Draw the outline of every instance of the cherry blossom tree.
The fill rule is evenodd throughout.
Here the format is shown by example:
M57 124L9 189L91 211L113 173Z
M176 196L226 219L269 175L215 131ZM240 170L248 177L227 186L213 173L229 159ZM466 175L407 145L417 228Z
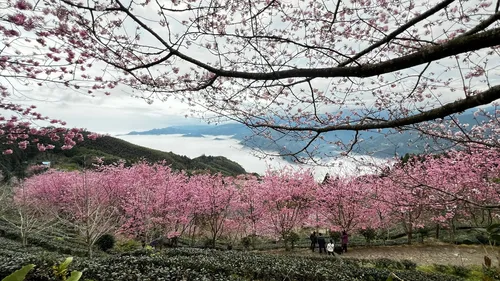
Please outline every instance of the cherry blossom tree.
M222 234L225 228L225 224L230 217L235 215L236 205L239 199L232 179L221 175L198 174L193 176L189 179L189 188L192 192L192 211L196 217L200 219L207 226L210 237L211 246L215 248L216 241Z
M95 139L98 135L85 133L83 129L69 129L58 126L65 126L66 122L46 116L37 110L35 105L26 105L19 101L29 100L33 101L45 97L31 96L28 92L33 91L33 87L42 87L48 84L68 84L60 79L62 74L68 71L73 60L69 58L61 63L58 57L50 55L59 52L56 47L50 47L52 39L43 39L51 30L48 18L44 18L43 14L46 10L38 8L36 4L25 1L8 1L2 8L3 13L0 17L0 37L4 46L0 52L0 143L4 149L2 154L7 155L12 154L16 148L23 150L30 146L34 146L40 151L52 150L56 145L64 149L71 149L77 142L81 142L84 138ZM34 47L34 42L43 48Z
M320 211L329 225L330 229L338 231L344 230L349 232L355 229L359 229L363 227L376 227L375 222L378 221L377 209L372 206L373 200L373 183L366 177L346 178L329 179L319 186L317 194L317 200Z
M41 202L54 206L58 210L55 214L57 220L78 232L83 239L87 246L88 255L92 257L92 249L98 238L102 235L113 231L119 226L120 218L117 205L113 204L118 195L114 189L110 189L106 182L105 174L95 171L71 172L62 172L52 171L29 178L25 181L26 189L30 198L35 198Z
M190 192L186 187L187 178L185 174L172 171L170 167L160 163L152 165L146 162L140 162L129 168L119 167L119 174L123 181L125 187L122 191L125 195L121 201L121 206L125 220L124 224L121 227L122 232L129 234L134 237L143 239L147 243L160 236L168 236L172 233L182 233L190 222L189 217L190 213L187 207ZM107 181L112 183L117 181Z
M385 203L393 219L402 223L406 230L410 241L413 231L426 225L435 224L450 227L454 230L454 224L457 220L468 221L474 216L485 210L496 211L500 210L499 189L497 178L499 174L499 167L497 158L498 150L481 147L469 147L469 150L459 151L452 150L440 155L424 155L411 158L406 162L398 163L376 183L378 187L377 199Z
M262 203L262 199L256 191L260 189L258 184L261 184L261 180L257 177L253 175L243 175L238 177L237 182L238 189L240 201L240 205L237 209L239 214L240 220L239 219L240 224L244 225L246 230L245 232L253 236L257 235L258 231L258 226L263 215Z
M10 199L2 202L7 212L1 217L19 232L21 239L22 246L28 246L28 237L39 233L48 229L56 224L55 213L54 205L47 202L42 201L35 197L32 197L30 193L26 189L23 182L17 182L13 191L13 198L8 197L4 199Z
M1 20L2 37L7 44L2 57L2 77L41 84L55 83L93 95L100 91L107 94L119 84L131 87L136 95L148 100L176 98L192 106L194 114L200 113L211 121L234 120L248 125L259 135L275 139L285 137L303 143L301 150L285 152L300 157L299 152L311 157L321 145L351 151L354 145L362 140L366 130L394 128L398 131L412 129L433 137L446 138L459 143L477 142L492 146L499 145L494 133L498 128L496 104L490 109L478 109L472 124L460 124L456 114L498 100L500 87L496 80L499 38L499 1L482 1L444 0L439 2L363 1L350 2L340 1L320 2L312 0L302 1L174 1L166 3L155 1L134 2L117 0L86 3L69 0L51 1L18 0L10 2ZM30 47L21 49L20 43ZM346 135L340 131L354 131Z
M288 249L288 237L295 229L303 226L310 214L312 208L315 202L316 184L311 171L307 170L294 171L289 168L282 168L284 169L273 171L267 171L261 184L256 186L259 188L256 191L261 201L261 208L262 218L259 222L259 227L262 233L273 234L284 240L286 249Z

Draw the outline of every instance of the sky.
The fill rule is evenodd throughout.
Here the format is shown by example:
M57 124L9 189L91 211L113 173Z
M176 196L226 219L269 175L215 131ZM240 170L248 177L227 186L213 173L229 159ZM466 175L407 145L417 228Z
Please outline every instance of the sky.
M53 119L60 119L67 122L67 127L85 128L94 132L114 135L127 133L131 131L149 130L155 128L162 128L175 125L192 124L199 124L204 122L197 118L185 117L188 107L175 100L164 101L157 100L151 104L142 99L133 97L120 89L115 89L109 97L103 94L93 97L70 90L66 90L55 87L49 91L46 87L32 91L18 87L21 93L11 100L16 103L27 105L36 105L39 112Z
M84 94L80 94L72 90L53 85L38 87L15 85L17 92L12 96L11 101L26 105L35 104L41 113L55 119L61 119L67 122L68 127L85 128L91 131L113 135L126 133L134 130L139 131L176 125L204 123L203 121L193 118L184 118L189 109L185 104L173 99L168 100L164 102L156 100L153 104L149 104L143 100L131 97L122 87L111 90L111 95L107 96L98 92L94 98ZM500 72L495 67L490 73L491 79L498 79ZM195 53L195 57L202 58L207 53L205 52ZM454 99L449 95L445 95L441 100L445 101ZM180 19L187 19L191 15L182 15ZM138 13L151 13L155 11L147 10ZM27 47L20 45L16 47L22 50ZM476 1L467 3L472 6ZM457 79L454 83L462 83ZM450 72L442 75L452 75ZM441 26L436 29L441 30Z

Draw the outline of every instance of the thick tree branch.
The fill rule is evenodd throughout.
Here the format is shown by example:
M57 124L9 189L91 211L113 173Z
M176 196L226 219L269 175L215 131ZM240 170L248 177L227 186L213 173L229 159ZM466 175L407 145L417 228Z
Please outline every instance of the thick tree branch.
M357 124L349 125L336 125L321 127L295 127L266 124L248 125L252 127L266 127L279 130L300 131L312 131L322 133L331 131L348 130L354 131L363 130L377 129L401 127L445 117L449 115L482 105L488 104L500 98L500 85L497 85L481 93L450 103L444 105L437 108L433 109L417 114L408 117L384 121L365 123L361 122Z
M357 54L353 57L346 61L340 64L339 67L345 66L355 61L364 55L381 46L387 43L391 40L395 38L409 28L439 11L443 9L456 0L445 0L422 14L412 19L405 24L398 28L394 31L386 36L381 40L370 46Z
M215 74L220 77L227 77L258 80L273 80L289 78L304 77L368 77L392 72L416 66L445 58L451 56L471 51L500 45L500 28L497 28L472 35L463 37L458 37L439 45L427 47L417 52L398 58L375 64L369 64L353 67L338 67L309 69L303 68L270 72L242 72L225 70L211 66L187 55L175 49L171 46L160 36L128 10L120 1L117 1L123 11L164 45L172 54L184 60Z
M119 6L121 10L125 13L141 27L148 32L169 50L174 55L220 77L227 77L258 80L272 80L301 77L368 77L392 72L416 66L445 58L451 56L471 51L500 45L500 27L468 36L458 37L450 40L440 45L427 47L414 53L384 62L353 67L341 67L319 68L312 69L300 68L280 71L266 72L243 72L226 70L211 66L179 51L170 46L158 33L154 31L135 15L125 6L118 0L116 2ZM428 11L433 11L437 12L440 8L437 6ZM444 5L451 0L447 0L440 4Z

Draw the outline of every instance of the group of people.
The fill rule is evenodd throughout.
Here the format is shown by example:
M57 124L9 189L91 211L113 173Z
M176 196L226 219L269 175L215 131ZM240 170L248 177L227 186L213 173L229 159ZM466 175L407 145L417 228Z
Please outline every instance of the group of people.
M317 235L315 231L310 235L311 244L310 248L314 253L316 246L316 244L318 244L319 252L320 254L324 253L335 256L335 245L333 239L330 239L328 244L326 243L326 239L322 235L322 233L318 233ZM343 231L341 235L341 241L342 249L340 253L346 253L347 251L348 237L347 231Z

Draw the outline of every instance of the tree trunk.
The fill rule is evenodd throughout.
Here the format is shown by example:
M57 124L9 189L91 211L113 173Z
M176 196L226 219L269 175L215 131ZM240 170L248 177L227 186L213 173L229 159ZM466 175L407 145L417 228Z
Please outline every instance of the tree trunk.
M413 228L411 224L409 224L408 229L408 234L407 232L408 239L407 243L409 244L407 245L411 245L413 236Z
M440 226L438 223L436 226L436 232L435 237L438 241L439 240L440 234Z
M451 237L450 239L452 244L456 243L455 242L456 233L454 232L456 232L456 228L454 222L454 218L452 218L451 223L451 230L450 235L451 233Z
M90 243L88 243L87 248L87 256L90 258L92 258L92 253L93 255L92 250L92 244Z
M291 250L288 243L287 239L284 239L285 251L290 251Z
M216 237L217 236L213 235L211 241L212 248L215 249L216 247Z
M25 233L21 233L22 245L23 247L27 247L28 242L27 241L27 235Z

